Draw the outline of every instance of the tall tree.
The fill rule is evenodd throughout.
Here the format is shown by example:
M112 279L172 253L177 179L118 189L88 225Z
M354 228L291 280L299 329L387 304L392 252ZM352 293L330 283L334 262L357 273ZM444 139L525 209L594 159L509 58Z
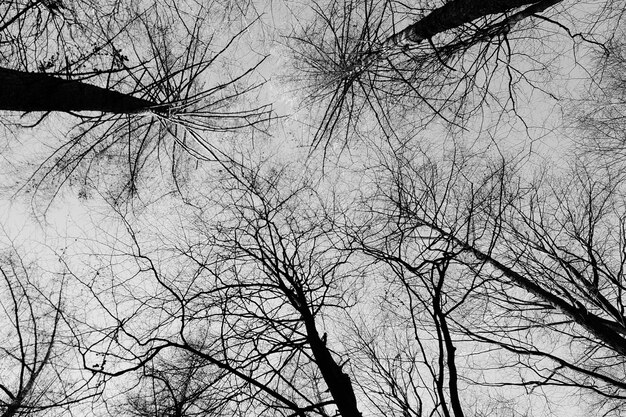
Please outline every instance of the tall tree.
M391 164L385 180L379 176L379 193L365 203L376 219L365 224L385 224L384 229L368 234L368 228L357 230L363 250L410 273L436 262L440 257L432 248L445 248L446 257L455 264L458 286L473 284L473 289L468 295L475 300L452 317L455 328L480 343L489 343L512 357L513 365L532 369L531 374L512 384L528 386L560 385L599 395L607 402L623 400L626 388L619 376L625 359L626 333L621 269L623 264L623 206L620 202L622 192L618 173L593 173L578 165L557 182L550 173L528 180L515 171L509 163L491 166L491 162L459 156L433 164L406 155ZM486 311L486 316L475 317L476 311ZM569 349L558 348L565 343Z
M500 116L522 117L524 112L518 105L525 88L533 89L551 99L552 92L538 79L533 78L534 69L546 71L555 57L539 55L543 43L556 36L552 29L556 28L575 44L585 42L598 46L598 39L610 36L610 32L587 34L588 28L578 22L595 21L594 13L598 13L597 20L607 20L608 9L590 11L576 20L566 12L560 1L450 1L437 8L429 1L410 4L388 0L383 0L318 2L312 7L317 19L311 23L303 21L301 33L293 35L294 66L301 72L297 75L309 88L307 103L319 106L319 121L313 143L317 145L337 137L337 133L346 138L354 132L365 135L362 122L374 121L384 135L391 137L428 125L431 120L439 120L451 127L464 128L471 124L471 116L488 117L491 105ZM523 59L530 54L534 60Z
M91 5L84 10L61 7L54 12L38 2L8 7L5 11L8 20L2 32L8 40L0 45L10 59L0 70L0 78L5 86L0 94L0 110L34 113L29 128L54 111L70 112L75 118L70 122L73 127L56 146L47 143L53 150L29 179L29 188L52 183L53 190L68 182L83 184L87 188L98 188L104 177L112 178L111 172L125 172L125 180L114 186L120 194L133 194L144 171L165 168L176 176L188 154L195 158L212 160L221 157L219 140L208 137L213 133L262 128L272 115L271 105L249 103L264 81L254 82L254 75L263 57L229 71L227 56L255 21L241 25L218 28L221 5L216 3L206 4L161 2L140 5L119 0L111 4ZM18 114L17 124L23 124L22 114ZM48 19L41 19L42 14L47 14Z
M82 401L99 395L101 389L97 387L96 375L86 376L78 369L78 364L71 362L76 358L73 351L67 347L67 336L63 315L63 287L52 291L44 290L44 278L36 276L45 274L36 266L28 265L14 247L4 248L0 261L0 279L2 291L0 301L1 314L0 319L2 336L0 340L0 416L5 417L25 416L52 413L62 413ZM46 288L53 288L54 277L47 276Z
M0 110L4 110L24 112L41 112L62 111L66 112L89 111L95 111L109 113L128 114L144 112L154 112L166 115L169 105L159 105L151 101L99 87L75 80L69 80L51 76L44 73L31 73L4 68L0 68L0 78L3 88L0 92Z
M83 278L79 272L74 273L77 285L93 289L96 304L104 308L106 319L88 331L78 324L79 344L85 358L108 358L88 369L106 376L113 376L148 366L152 360L170 350L182 350L224 374L225 384L237 391L224 390L222 399L238 414L271 412L286 415L332 415L334 407L342 416L360 416L355 385L350 376L341 336L326 322L343 313L355 296L353 286L360 281L359 269L348 269L350 254L335 250L331 235L324 233L324 222L319 203L304 205L304 198L315 192L305 184L294 186L283 173L239 167L220 180L220 192L196 197L183 209L192 222L172 227L188 229L189 236L171 234L173 246L152 247L150 238L138 233L128 217L123 218L129 235L115 245L121 248L128 243L134 248L129 252L119 253L130 272L147 291L132 292L124 313L110 305L121 294L117 289L113 299L99 289L101 277L110 266L102 265L94 278ZM163 264L157 260L168 252L171 263ZM204 210L215 211L215 216L207 217Z

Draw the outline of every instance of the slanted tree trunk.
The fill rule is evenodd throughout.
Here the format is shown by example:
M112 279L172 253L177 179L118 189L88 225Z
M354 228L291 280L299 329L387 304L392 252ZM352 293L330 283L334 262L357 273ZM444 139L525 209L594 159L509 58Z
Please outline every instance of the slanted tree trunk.
M434 230L458 245L467 252L473 254L475 258L490 265L517 286L553 306L576 323L587 330L591 335L622 356L626 356L626 338L622 335L626 333L624 327L604 319L589 311L583 305L577 305L562 298L540 285L534 280L519 273L495 259L488 253L483 252L474 246L434 225L429 225Z
M542 11L562 0L545 0L541 1L531 0L451 0L441 7L436 9L418 21L388 38L385 43L394 44L419 43L435 35L470 22L479 18L494 14L504 13L520 7L528 6L528 8L515 16L510 24L514 24L522 18Z
M0 68L0 110L28 112L39 112L60 111L64 112L93 111L120 114L129 114L147 111L163 112L167 110L167 105L158 104L150 101L78 81L64 79L41 73L33 73L4 68Z
M334 400L340 415L343 417L363 417L358 409L356 398L350 377L343 371L341 366L335 361L326 344L320 337L314 322L313 316L307 311L303 312L303 319L307 333L307 338L317 365Z

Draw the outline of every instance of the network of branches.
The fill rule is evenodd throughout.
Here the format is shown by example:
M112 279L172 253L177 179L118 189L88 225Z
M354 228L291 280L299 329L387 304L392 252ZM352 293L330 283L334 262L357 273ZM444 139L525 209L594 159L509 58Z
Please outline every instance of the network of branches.
M626 117L624 1L514 0L475 1L317 0L313 2L245 0L180 1L0 0L0 121L3 125L0 242L0 417L67 415L161 417L256 416L307 417L626 416Z

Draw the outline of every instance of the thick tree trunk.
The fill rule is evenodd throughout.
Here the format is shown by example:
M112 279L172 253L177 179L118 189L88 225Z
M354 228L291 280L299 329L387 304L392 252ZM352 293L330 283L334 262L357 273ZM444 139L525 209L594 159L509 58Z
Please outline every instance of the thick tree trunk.
M453 0L448 2L443 6L433 11L415 23L389 37L385 43L393 44L418 43L430 38L437 34L468 23L479 18L494 14L503 13L524 6L535 6L528 12L539 12L561 1L562 0L545 0L541 1L531 0Z
M334 400L340 415L343 417L363 417L358 409L357 402L350 377L343 371L341 366L336 363L325 342L320 336L315 325L314 318L305 306L301 311L311 349L317 365Z
M3 68L0 68L0 110L28 112L38 112L61 111L65 112L92 111L121 114L130 114L145 111L163 112L167 110L167 106L114 91L77 81L64 79L41 73L32 73Z

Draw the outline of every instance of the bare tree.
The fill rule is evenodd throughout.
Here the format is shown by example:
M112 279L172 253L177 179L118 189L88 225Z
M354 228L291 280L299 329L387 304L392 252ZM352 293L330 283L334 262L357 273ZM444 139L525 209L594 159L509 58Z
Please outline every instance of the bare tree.
M620 176L605 170L600 173L592 173L578 166L559 181L549 174L528 180L516 173L508 162L489 167L489 161L478 167L478 160L454 154L453 158L435 163L400 157L389 168L387 180L377 179L381 186L376 197L367 199L368 210L377 215L366 223L384 225L377 230L357 228L363 250L408 272L416 271L434 261L433 255L425 257L425 248L445 246L445 252L456 266L457 289L470 285L470 304L459 305L457 313L450 317L458 334L464 333L477 342L492 344L507 357L506 366L519 370L521 380L497 383L512 386L538 387L562 386L603 397L610 410L612 401L623 399L625 387L621 381L623 372L625 337L621 273L623 238Z
M224 372L209 366L206 361L188 352L182 351L179 357L171 358L160 357L152 363L141 370L138 376L138 385L132 394L128 394L120 408L121 412L127 415L138 416L158 416L179 417L202 416L219 416L228 414L225 409L228 402L234 400L223 393L228 387L219 385L225 376Z
M210 136L213 132L228 133L244 129L262 130L272 115L271 105L250 103L263 82L254 80L254 73L263 60L263 56L232 71L226 64L228 54L256 20L239 27L218 28L221 4L207 4L160 2L144 6L118 1L110 5L95 5L84 11L62 8L42 21L39 15L47 10L39 2L6 9L5 14L10 17L3 32L11 34L4 46L12 51L17 61L0 71L4 86L1 97L2 109L40 114L29 126L36 125L52 111L64 111L73 115L72 128L58 145L50 146L53 150L26 181L28 187L39 188L41 184L52 183L54 192L69 181L84 184L82 188L97 187L110 172L122 173L119 189L132 195L143 172L157 166L173 173L176 180L187 154L203 160L221 158L219 139ZM34 72L29 62L45 52L51 57ZM25 30L35 25L32 34ZM30 35L28 44L20 43ZM46 51L40 52L45 39Z
M445 257L426 262L419 268L394 263L395 257L374 250L370 247L363 250L390 268L384 293L378 296L380 313L373 307L375 313L381 314L385 319L353 326L355 330L354 342L356 378L370 406L383 415L414 416L432 415L449 416L464 416L466 411L472 411L469 404L462 400L463 371L457 369L459 341L463 338L462 333L454 329L453 314L466 299L467 295L456 298L457 293L463 295L456 287L457 277L453 275L454 284L446 283L449 260Z
M360 277L359 268L350 268L350 254L335 249L331 236L325 230L319 204L302 204L315 192L305 184L289 185L288 178L278 171L249 170L240 166L230 170L231 177L221 178L219 191L194 200L184 209L191 222L174 226L186 230L184 235L169 234L170 244L154 246L132 226L128 215L122 216L129 235L113 245L122 251L119 265L102 265L92 277L74 272L75 281L93 295L92 305L102 310L108 324L75 322L76 334L84 335L77 341L89 370L111 378L137 369L153 369L150 361L172 350L180 350L219 371L226 387L218 401L226 401L233 414L306 415L334 416L333 406L344 416L360 416L355 390L348 369L340 335L333 335L332 322L353 302ZM115 282L118 278L130 285L129 279L145 290L126 293ZM112 275L109 290L102 277L119 268L127 270L131 276ZM115 306L120 296L127 300L125 306ZM207 218L206 209L215 215ZM95 328L87 333L79 329Z
M297 75L310 89L307 103L320 109L320 120L313 142L315 146L337 136L368 135L363 122L375 121L384 136L403 135L436 120L445 122L448 126L464 128L471 124L472 116L489 117L491 105L499 117L522 118L519 94L529 88L551 100L550 87L533 77L533 72L550 70L540 55L541 45L554 35L554 27L577 45L582 42L598 47L606 33L588 33L588 28L576 24L584 20L570 17L560 1L449 1L439 7L428 1L409 4L388 0L318 2L312 7L317 19L311 23L303 21L301 33L293 35L294 66L301 72ZM545 62L554 58L546 53Z
M2 279L2 299L0 303L2 311L2 344L0 348L0 415L7 417L33 415L45 413L63 413L71 406L91 397L97 396L99 392L94 377L82 378L80 369L71 366L73 352L67 348L62 309L63 293L62 287L57 294L42 291L40 279L30 276L35 273L33 266L25 265L23 259L12 250L4 253L1 260L0 271Z

